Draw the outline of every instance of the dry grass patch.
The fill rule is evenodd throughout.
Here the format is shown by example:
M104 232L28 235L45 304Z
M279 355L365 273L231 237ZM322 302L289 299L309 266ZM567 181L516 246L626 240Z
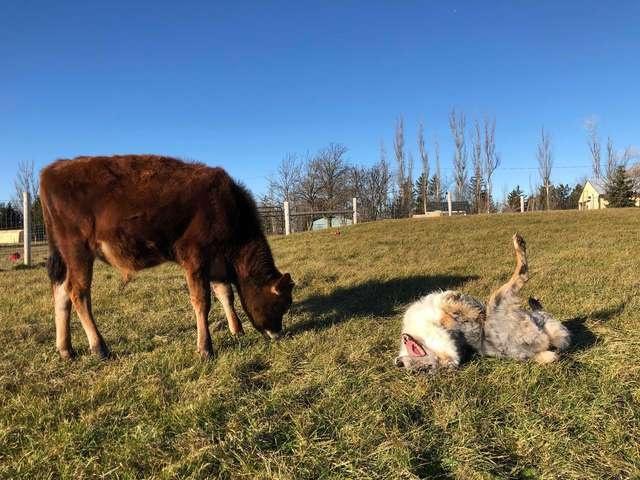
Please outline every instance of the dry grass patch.
M247 336L237 340L225 332L214 333L215 361L202 363L195 354L195 324L182 272L172 264L143 272L121 292L117 273L102 264L96 267L93 298L96 319L116 358L103 363L88 355L85 336L74 318L73 339L80 356L70 364L56 358L50 289L43 268L0 270L0 342L0 478L9 478L345 478L555 478L574 479L637 478L639 471L640 340L639 211L631 210L483 216L421 220L386 221L345 228L339 237L328 231L271 239L278 265L296 279L295 304L285 321L292 335L277 343L267 343L249 327ZM458 371L419 378L393 368L402 311L408 303L435 288L458 288L483 298L510 274L513 262L510 237L517 229L527 239L533 275L525 291L540 297L546 308L569 325L577 341L560 363L544 366L489 359L471 361ZM223 317L218 306L211 317Z

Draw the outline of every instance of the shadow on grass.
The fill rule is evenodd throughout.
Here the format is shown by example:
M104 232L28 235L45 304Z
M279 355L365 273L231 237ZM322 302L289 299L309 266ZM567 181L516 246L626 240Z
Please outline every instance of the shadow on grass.
M591 348L597 341L597 337L585 324L587 317L577 317L564 322L562 323L569 331L571 335L571 343L566 352L579 352Z
M415 452L410 461L412 473L419 478L429 479L448 480L454 478L444 465L441 457L435 449L426 449L426 450Z
M606 322L612 318L622 313L626 307L627 303L629 302L629 298L626 298L616 306L600 310L592 313L590 316L593 320L600 322Z
M39 263L34 263L30 265L21 264L14 266L10 269L8 270L29 270L34 269L41 268L46 266L46 262L37 262Z
M588 316L582 316L573 318L567 321L563 322L564 326L571 332L571 344L567 352L578 352L592 347L599 339L585 324L588 318L598 322L606 322L624 311L627 302L625 301L615 306L604 309L594 312Z
M389 317L397 314L396 309L434 290L440 289L444 290L458 288L470 281L479 278L475 276L439 275L429 276L417 276L384 280L373 280L350 287L339 287L329 294L312 296L297 304L296 310L309 313L311 318L293 325L287 329L292 334L308 330L320 330L345 321L355 316L366 316Z

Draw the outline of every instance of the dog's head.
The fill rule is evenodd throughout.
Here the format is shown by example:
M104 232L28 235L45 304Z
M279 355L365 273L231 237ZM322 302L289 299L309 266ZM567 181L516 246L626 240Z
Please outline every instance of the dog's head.
M407 333L401 334L401 343L400 354L395 358L394 363L397 367L417 372L428 372L433 370L438 367L439 362L435 353L425 347L417 340Z

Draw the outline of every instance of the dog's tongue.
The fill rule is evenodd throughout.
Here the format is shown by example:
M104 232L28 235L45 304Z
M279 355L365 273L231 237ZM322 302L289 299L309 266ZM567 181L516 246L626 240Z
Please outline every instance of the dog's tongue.
M402 340L407 350L411 356L420 357L427 355L422 346L419 345L411 336L407 334L402 334Z

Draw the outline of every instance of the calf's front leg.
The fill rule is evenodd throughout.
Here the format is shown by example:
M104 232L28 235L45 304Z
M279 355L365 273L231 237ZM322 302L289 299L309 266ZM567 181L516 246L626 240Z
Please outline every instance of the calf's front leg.
M221 304L222 304L230 332L234 335L243 335L244 331L242 325L234 308L234 296L231 284L216 282L212 282L214 294Z
M213 357L213 351L208 322L208 316L211 305L211 291L208 278L199 270L191 271L187 270L186 274L187 282L190 295L190 299L195 312L197 328L197 351L204 360Z

